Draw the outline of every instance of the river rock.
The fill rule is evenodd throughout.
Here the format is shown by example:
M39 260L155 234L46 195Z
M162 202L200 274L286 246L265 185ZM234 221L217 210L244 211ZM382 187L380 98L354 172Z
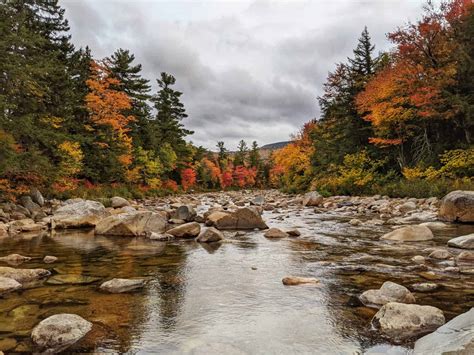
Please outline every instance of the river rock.
M0 257L0 261L2 261L12 265L18 265L24 262L31 260L31 257L21 256L23 255L17 254L10 254L10 255L2 257Z
M169 234L163 233L158 233L152 232L146 235L150 240L163 241L167 241L174 240L175 238L174 236Z
M390 281L385 281L379 290L368 290L361 294L359 298L361 302L365 305L370 307L374 307L378 308L390 302L409 303L415 303L415 298L411 292L407 288L403 286Z
M110 201L112 209L113 208L122 208L130 205L129 201L122 197L117 196L113 196Z
M474 354L474 308L471 308L470 310L454 318L447 323L438 328L436 331L421 338L415 342L413 354L416 355L438 354L463 355Z
M60 275L55 275L49 278L46 283L50 285L84 285L91 284L100 280L100 278L89 276L77 274L58 274Z
M265 237L268 238L283 238L288 237L288 233L285 232L277 228L269 228L264 234Z
M411 286L414 291L421 292L430 292L435 290L439 288L439 287L437 284L433 283L425 282L427 283L418 283L414 284Z
M358 226L362 224L362 221L358 219L351 219L349 222L350 225L354 226Z
M70 202L59 208L55 212L52 218L52 226L55 228L72 228L91 227L95 227L98 222L109 215L109 213L104 206L100 202L87 200L80 200L76 202Z
M10 292L12 292L21 288L22 286L19 282L12 278L0 276L0 296Z
M433 221L435 222L424 222L419 225L424 226L425 226L429 228L433 231L441 229L444 229L449 227L449 225L445 224L445 223L437 221Z
M424 257L420 255L415 255L417 256L414 256L411 260L415 263L420 265L425 263L425 257Z
M197 242L207 243L214 242L218 242L222 240L224 240L224 236L222 232L213 227L209 227L202 231L196 239Z
M207 219L206 224L215 226L216 228L221 230L232 229L267 229L268 227L255 207L244 207L237 210L233 212L225 212L217 211L210 214Z
M100 289L107 292L112 293L121 293L133 291L144 287L146 281L142 279L129 279L115 278L105 282L101 284Z
M317 191L312 191L305 194L302 201L303 206L318 206L322 204L324 199Z
M92 324L78 315L72 314L57 314L47 318L39 323L32 331L31 336L33 343L38 347L40 351L48 353L56 353L61 352L81 339L92 329Z
M287 286L292 286L304 284L318 284L319 280L315 278L311 277L301 277L293 276L289 276L282 279L282 283Z
M395 341L399 341L428 333L436 329L445 323L445 318L443 313L440 309L430 306L426 306L393 302L384 305L377 313L372 320L372 326L383 334Z
M289 236L296 237L300 236L301 234L301 233L298 229L294 228L292 229L286 230L286 232Z
M33 202L34 202L40 206L44 206L45 202L45 200L43 196L39 190L37 188L33 187L30 190L30 196Z
M470 270L474 271L474 252L472 251L463 251L455 257L455 262L457 267L458 266L459 267L461 272L465 272L469 270Z
M42 211L40 205L36 204L32 199L30 196L22 196L21 198L20 196L20 201L21 205L25 208L32 214L36 212L40 212Z
M250 202L251 205L263 206L265 202L265 198L263 196L259 195L252 199Z
M448 242L448 246L456 248L469 249L474 249L474 233L471 234L457 237L449 240Z
M441 260L445 260L451 258L452 256L452 255L449 251L442 249L436 249L429 254L429 258Z
M40 279L51 275L50 271L43 269L17 269L9 267L0 267L0 276L14 279L15 280L20 283L28 282Z
M428 227L419 225L415 225L411 226L408 226L397 229L382 236L380 239L387 240L399 241L404 242L412 242L432 240L434 237L432 231Z
M173 228L167 231L167 233L174 236L174 237L181 238L194 238L196 237L200 234L201 228L198 222L191 222L190 223L186 223Z
M410 201L408 201L399 206L399 211L403 213L406 213L410 211L416 210L417 206L414 202Z
M57 257L48 255L44 257L43 260L44 263L53 263L57 261L58 259Z
M145 236L149 233L154 232L164 232L167 222L165 218L160 214L149 211L145 211L141 212L125 213L110 216L103 219L97 223L95 230L95 234L100 235L105 235L128 236L132 237L139 236Z
M441 220L451 222L461 222L470 223L474 222L474 191L466 191L456 190L458 191L453 191L447 194L442 200L438 215Z
M194 221L194 217L195 218L197 214L194 208L190 205L180 205L175 211L172 216L173 219L184 220L182 221L189 222Z

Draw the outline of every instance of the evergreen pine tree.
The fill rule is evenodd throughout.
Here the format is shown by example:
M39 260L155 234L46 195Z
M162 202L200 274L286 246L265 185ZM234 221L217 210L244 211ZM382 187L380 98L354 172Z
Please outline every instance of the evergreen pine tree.
M239 166L243 166L245 163L248 151L247 145L245 141L241 139L238 145L237 152L235 153L234 160L233 162L235 167Z

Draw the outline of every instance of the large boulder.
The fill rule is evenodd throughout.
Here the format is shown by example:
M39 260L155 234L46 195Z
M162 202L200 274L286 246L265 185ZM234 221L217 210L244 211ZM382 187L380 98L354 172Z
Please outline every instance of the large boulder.
M452 319L452 320L440 327L434 332L423 337L416 341L413 354L415 355L436 354L442 354L463 355L474 354L474 308L471 308L470 310Z
M56 314L45 319L38 324L32 331L31 336L33 342L41 352L50 353L56 353L61 352L81 339L92 329L92 323L75 314Z
M141 279L127 279L115 278L105 282L101 284L100 289L107 292L112 293L122 293L134 291L143 288L145 284L145 280Z
M109 215L109 213L104 206L100 202L87 200L77 200L68 203L56 210L52 218L52 227L57 228L72 228L95 227L98 222Z
M186 223L173 228L167 231L167 234L169 234L175 237L180 238L194 238L196 237L200 234L201 228L198 222L191 222L190 223Z
M378 308L390 302L409 303L415 303L415 298L411 292L407 288L403 286L390 281L386 281L379 290L371 289L373 290L368 290L361 294L359 298L361 302L365 305L370 307L374 307Z
M221 230L232 229L267 229L268 227L256 209L252 207L246 207L235 210L235 212L222 212L218 211L210 214L207 219L206 224L210 224Z
M205 243L218 242L222 240L224 240L224 236L222 232L213 227L209 227L202 231L196 239L197 242Z
M33 187L30 190L30 197L31 197L33 202L34 202L40 206L42 206L45 204L45 200L43 196L39 190L37 188Z
M425 241L432 240L434 237L432 231L428 227L419 225L415 225L411 226L407 226L397 229L382 236L380 239L387 240L406 242L410 242Z
M98 222L95 228L95 233L98 235L105 235L128 236L132 237L139 236L145 236L151 232L160 233L165 231L167 220L160 214L149 211L144 211L142 212L137 212L117 214L105 218Z
M174 212L172 216L173 219L183 220L184 221L189 222L193 221L197 214L194 208L190 205L180 205Z
M34 202L30 196L22 196L21 198L20 196L20 201L21 205L25 208L32 214L36 212L40 212L42 211L40 205Z
M438 215L441 220L452 222L474 222L474 191L464 191L456 190L458 191L453 191L447 194L442 200Z
M307 193L306 193L303 198L302 202L304 206L317 206L321 205L324 199L317 191L312 191Z
M462 236L451 239L448 242L448 246L456 248L469 249L474 249L474 233L471 234Z
M0 276L0 296L10 292L12 292L21 288L22 286L19 282L14 279L7 277Z
M399 341L426 334L433 331L445 323L445 318L443 312L435 307L401 303L391 302L384 305L375 315L372 320L372 326L383 334L395 341Z
M120 208L125 207L130 205L130 203L124 198L117 196L113 196L110 201L112 209L113 208Z
M20 283L31 282L51 275L50 271L43 269L19 269L8 267L0 267L0 277L5 277L13 279Z

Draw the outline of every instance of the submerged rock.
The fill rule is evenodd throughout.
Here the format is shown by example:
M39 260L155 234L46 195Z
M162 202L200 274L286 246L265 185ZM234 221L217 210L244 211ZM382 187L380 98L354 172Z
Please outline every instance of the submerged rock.
M198 236L201 230L199 223L195 222L191 222L189 223L183 224L173 228L167 231L167 234L173 235L174 237L183 238L194 238Z
M436 331L421 338L415 342L413 355L436 354L465 355L474 353L474 308L471 308L470 310L452 319L452 320L438 328Z
M12 292L21 288L22 286L19 282L14 279L8 277L4 277L0 276L0 296L7 293Z
M287 286L292 286L304 284L319 284L319 280L315 278L311 277L301 277L293 276L289 276L282 279L282 283Z
M474 273L474 252L472 251L464 251L462 252L456 256L455 260L456 266L458 266L460 270L460 272L465 273Z
M53 353L61 352L81 339L92 329L92 324L78 315L72 314L57 314L47 318L39 323L33 330L31 334L32 341L42 352Z
M72 228L95 227L98 222L109 215L109 213L103 205L99 202L87 200L80 200L78 201L74 200L57 209L52 218L52 228Z
M361 294L359 298L362 303L367 306L380 307L390 302L409 303L415 303L415 298L411 292L407 288L403 286L390 281L385 281L379 290L368 290Z
M303 203L303 206L318 206L322 204L324 199L317 191L313 191L309 192L304 195L302 203Z
M289 236L296 237L300 236L301 234L301 233L298 229L294 228L292 229L286 230L286 232Z
M411 286L414 291L421 292L430 292L435 290L439 288L438 284L426 282L427 283L418 283L414 284Z
M14 279L15 280L20 283L31 282L43 278L47 277L51 274L49 270L43 269L17 269L9 267L0 267L0 276Z
M145 287L145 280L141 279L127 279L115 278L105 282L101 284L100 289L107 292L112 293L121 293L133 291Z
M2 257L0 257L0 261L2 261L12 265L18 265L24 262L31 260L31 257L21 256L23 255L17 254L10 254L10 255Z
M372 325L383 334L395 341L400 341L428 333L436 329L445 323L445 318L443 312L437 307L391 302L384 305L377 313L372 320Z
M144 236L152 232L163 232L166 227L166 219L160 214L147 211L142 212L126 213L109 216L102 220L96 225L95 232L98 235L105 235L128 236L134 237L135 236Z
M53 263L57 261L58 259L57 257L48 255L44 257L43 260L44 263Z
M451 258L452 256L452 255L449 251L442 249L437 249L435 250L434 250L429 254L429 258L441 260L445 260Z
M174 239L176 238L172 235L164 233L163 234L159 233L152 232L146 235L150 240L165 241L169 241Z
M428 227L419 225L412 226L408 226L397 229L382 236L380 239L385 240L389 240L405 242L412 242L432 240L434 237L432 231Z
M268 227L263 220L261 216L258 212L256 208L250 207L245 207L239 209L234 212L225 212L217 211L210 214L207 219L206 224L210 224L221 230L232 229L267 229Z
M456 190L458 191L453 191L447 194L442 200L438 215L441 220L451 222L474 222L474 191L466 191Z
M264 234L265 237L268 238L283 238L288 237L288 233L285 232L277 228L269 228Z
M222 240L224 240L224 236L222 232L213 227L209 227L202 231L196 239L197 242L207 243L214 242L218 242Z
M59 274L61 275L56 275L48 279L46 283L52 285L64 285L68 284L75 285L81 285L90 284L100 280L100 278L90 276L86 276L77 274Z
M447 242L448 246L456 248L467 249L474 249L474 233L471 234L462 236L461 236L451 239Z

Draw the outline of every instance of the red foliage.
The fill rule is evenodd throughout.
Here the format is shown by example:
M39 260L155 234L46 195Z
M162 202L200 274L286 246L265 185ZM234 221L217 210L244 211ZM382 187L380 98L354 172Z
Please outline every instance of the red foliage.
M256 174L257 172L255 167L251 168L248 168L244 166L237 166L234 171L234 179L236 183L236 185L240 187L241 188L245 187L249 187L255 185Z
M196 181L196 176L197 176L196 172L193 168L189 167L184 169L180 172L181 178L181 184L184 190L186 191L191 187L195 185Z
M220 181L221 187L224 189L232 185L233 181L232 171L227 170L222 173Z
M178 184L173 180L170 179L163 182L162 187L167 190L172 190L170 191L177 192L178 190Z

